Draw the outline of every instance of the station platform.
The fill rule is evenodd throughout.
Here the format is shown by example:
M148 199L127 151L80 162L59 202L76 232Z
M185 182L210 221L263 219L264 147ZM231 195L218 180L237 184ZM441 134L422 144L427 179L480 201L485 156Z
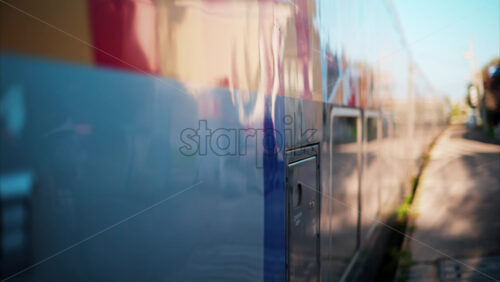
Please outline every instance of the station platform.
M411 211L412 215L403 248L412 259L408 262L400 262L400 269L406 267L405 281L500 281L500 141L490 138L479 130L460 126L451 126L444 131L437 141L430 154L429 162L422 174Z

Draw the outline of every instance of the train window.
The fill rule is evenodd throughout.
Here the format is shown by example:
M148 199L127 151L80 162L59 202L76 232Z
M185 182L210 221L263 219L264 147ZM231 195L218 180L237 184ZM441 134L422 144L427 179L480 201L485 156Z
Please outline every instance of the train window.
M382 118L382 136L380 137L384 138L387 138L389 134L389 122L386 117Z
M370 142L377 139L377 122L378 122L377 118L367 118L366 125L366 138L367 142Z
M358 135L357 128L357 118L353 117L336 117L333 122L333 144L338 145L352 143L356 143Z
M379 211L380 204L379 183L380 172L379 169L380 144L378 140L380 133L379 119L380 113L379 111L369 110L365 110L364 131L363 158L361 181L361 224L360 222L361 245L365 244L371 235L376 222L375 220Z
M387 138L391 136L394 129L395 124L393 119L391 115L385 114L383 114L381 120L381 132L382 138Z

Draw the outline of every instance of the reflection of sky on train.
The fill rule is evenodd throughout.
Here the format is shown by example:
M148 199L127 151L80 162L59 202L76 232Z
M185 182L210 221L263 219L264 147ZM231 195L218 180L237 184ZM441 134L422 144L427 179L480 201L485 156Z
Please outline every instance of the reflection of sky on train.
M477 69L493 59L492 58L500 56L500 2L496 0L473 1L461 0L447 0L443 1L423 0L416 1L396 0L394 5L399 15L402 26L414 57L423 71L437 90L455 100L463 100L466 85L470 80L471 72L469 60L462 56L469 48L469 36L473 38L474 43Z
M389 102L393 98L405 98L408 91L408 69L407 65L409 58L396 21L393 16L393 11L385 5L383 1L372 1L362 4L350 1L320 1L318 12L319 16L319 30L327 63L326 72L328 77L325 81L325 100L338 104L357 105L364 107L376 107Z

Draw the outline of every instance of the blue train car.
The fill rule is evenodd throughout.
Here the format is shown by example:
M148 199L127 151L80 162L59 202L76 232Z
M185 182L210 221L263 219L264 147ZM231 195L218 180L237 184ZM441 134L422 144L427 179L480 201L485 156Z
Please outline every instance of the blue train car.
M65 0L1 0L0 5L0 276L8 281L325 281L354 280L378 239L378 231L408 191L406 184L418 165L420 155L444 125L443 105L412 59L390 1L290 0Z

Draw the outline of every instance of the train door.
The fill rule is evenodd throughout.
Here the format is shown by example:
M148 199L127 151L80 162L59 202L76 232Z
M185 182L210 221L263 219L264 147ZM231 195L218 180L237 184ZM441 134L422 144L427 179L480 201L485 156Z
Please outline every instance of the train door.
M363 119L363 135L362 146L363 156L362 161L363 161L361 189L361 205L362 209L361 224L361 244L362 246L368 242L377 224L377 220L380 210L381 203L380 184L382 172L381 169L380 147L381 125L380 115L379 111L373 110L364 110Z
M333 107L330 116L329 139L329 186L323 192L322 197L327 197L326 201L321 202L328 206L326 214L322 214L323 221L328 223L328 247L326 248L329 253L322 262L325 269L325 281L342 281L346 278L356 261L359 253L360 237L360 216L361 212L360 197L361 177L362 173L361 148L362 134L361 113L359 109L338 107Z

